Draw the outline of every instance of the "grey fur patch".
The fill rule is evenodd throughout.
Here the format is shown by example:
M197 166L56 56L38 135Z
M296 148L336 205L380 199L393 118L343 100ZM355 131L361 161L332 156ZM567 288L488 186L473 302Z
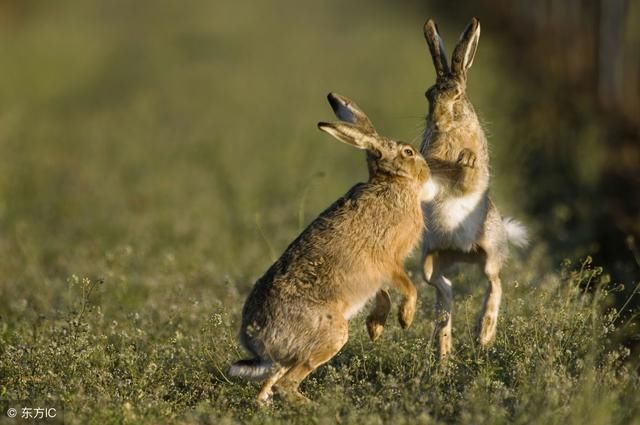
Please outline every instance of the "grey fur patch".
M262 380L267 378L273 370L273 362L261 360L262 359L249 359L245 360L241 360L233 364L230 368L228 372L230 376L239 377L250 380Z

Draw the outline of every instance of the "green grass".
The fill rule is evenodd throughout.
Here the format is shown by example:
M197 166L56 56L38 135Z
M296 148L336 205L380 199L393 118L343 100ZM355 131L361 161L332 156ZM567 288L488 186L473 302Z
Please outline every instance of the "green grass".
M548 276L534 286L509 281L496 344L486 352L475 345L472 330L481 299L480 286L458 296L454 317L455 353L448 365L439 364L431 349L433 291L422 286L421 306L415 324L405 332L391 319L382 338L375 344L368 341L361 316L350 323L351 339L340 353L303 383L302 390L316 402L311 406L291 406L279 401L264 410L253 405L258 385L229 379L225 374L228 365L243 355L236 338L239 312L243 298L233 279L191 270L189 265L167 259L158 271L166 282L147 283L142 291L124 278L101 282L74 276L68 279L69 310L48 311L43 317L29 310L29 299L16 299L13 313L22 317L2 321L1 395L11 399L56 397L64 400L69 423L285 423L449 423L566 423L619 424L637 423L640 416L639 377L627 364L629 350L613 345L615 312L601 315L607 278L588 264L566 265L561 276ZM127 269L143 267L144 258L128 249L105 259L107 275L124 276ZM520 262L510 273L522 276L527 265ZM585 292L586 284L598 288L594 293ZM458 281L468 281L467 276L460 275Z
M381 2L350 4L334 1L297 6L287 0L258 4L201 1L95 2L69 0L62 2L18 2L0 32L0 399L61 399L65 402L67 423L472 423L640 423L640 383L628 351L618 343L620 331L639 333L611 309L609 293L617 288L603 271L579 260L558 266L552 246L538 239L526 253L517 254L504 274L504 303L495 347L483 352L474 344L471 332L485 287L476 273L464 268L455 277L454 356L447 368L437 362L431 349L434 289L419 284L419 310L413 326L405 332L392 319L379 343L368 342L362 315L350 323L351 338L339 355L304 382L302 390L317 404L303 408L280 403L261 411L252 405L258 386L224 376L230 363L244 356L236 337L243 300L253 283L310 219L367 174L363 155L316 131L315 122L332 118L324 95L333 90L357 99L383 133L416 142L427 106L422 94L434 77L420 28L430 9L410 2L400 9ZM530 153L548 150L559 139L593 140L594 127L585 125L555 133L518 107L529 105L531 89L509 68L504 45L489 32L484 33L469 89L491 137L494 195L504 212L521 217L533 230L560 227L564 203L548 205L559 221L550 223L525 214L532 192L542 191L528 179ZM566 172L588 181L598 169L596 152ZM465 19L444 26L446 40L454 40ZM417 261L414 257L407 266L417 276ZM589 245L579 245L574 252L589 252ZM560 152L571 158L574 146Z

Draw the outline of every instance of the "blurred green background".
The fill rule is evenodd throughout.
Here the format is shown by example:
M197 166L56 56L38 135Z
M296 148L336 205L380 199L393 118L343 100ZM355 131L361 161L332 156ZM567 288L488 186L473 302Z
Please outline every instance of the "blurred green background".
M357 99L383 133L418 144L427 107L423 92L435 79L421 29L426 16L437 17L450 50L471 15L478 15L484 24L480 48L470 76L469 93L489 136L492 154L493 194L504 213L522 218L533 230L535 242L549 251L552 264L569 255L599 255L627 281L639 276L624 240L638 230L638 133L633 121L609 125L610 117L598 106L596 73L588 66L566 65L568 53L554 54L542 31L555 23L552 7L542 3L543 24L523 20L525 5L491 7L502 2L461 3L454 9L438 2L406 2L397 7L381 1L346 3L334 1L301 5L282 0L263 5L252 2L172 1L2 1L0 5L0 237L2 278L22 287L30 279L63 279L72 272L96 276L95 257L124 245L145 253L150 265L167 255L241 277L248 286L308 221L355 182L366 178L362 156L317 132L315 122L333 117L324 97L331 90ZM605 196L622 188L605 184L609 148L612 128L631 140L631 165L622 170L622 179L632 186L613 196L619 204L615 212ZM626 64L637 65L638 4L632 3L622 17ZM554 44L575 46L577 34ZM640 84L625 90L633 100ZM595 53L578 63L595 63ZM546 45L541 57L535 46ZM12 308L3 296L4 308Z
M330 89L356 97L386 133L416 141L421 131L425 105L422 91L432 78L420 33L422 15L393 10L383 16L373 7L345 6L340 3L293 7L285 1L259 7L249 2L91 2L79 1L60 4L16 2L1 34L1 170L4 261L12 276L30 265L49 274L63 276L73 270L94 274L96 270L87 258L125 244L155 256L169 253L246 277L259 273L308 221L355 182L367 176L361 153L343 147L316 131L316 122L333 116L324 97Z

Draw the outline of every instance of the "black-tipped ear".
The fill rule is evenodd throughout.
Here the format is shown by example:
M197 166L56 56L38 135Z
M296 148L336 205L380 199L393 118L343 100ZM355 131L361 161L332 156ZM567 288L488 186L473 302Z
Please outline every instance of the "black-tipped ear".
M319 122L317 127L321 130L331 135L338 140L355 147L359 149L368 150L372 149L375 144L375 139L369 134L359 127L351 123L339 122L330 123L324 122Z
M343 121L354 124L360 127L364 130L372 134L377 134L377 133L371 121L358 105L350 99L336 93L329 93L327 97L330 104L337 118Z
M438 77L446 76L450 72L445 50L444 43L440 35L436 24L432 19L428 19L424 26L424 35L428 45L436 72Z
M461 35L460 39L454 50L452 57L452 72L457 75L465 76L466 72L472 65L478 46L480 34L480 22L477 18L473 17L471 21Z

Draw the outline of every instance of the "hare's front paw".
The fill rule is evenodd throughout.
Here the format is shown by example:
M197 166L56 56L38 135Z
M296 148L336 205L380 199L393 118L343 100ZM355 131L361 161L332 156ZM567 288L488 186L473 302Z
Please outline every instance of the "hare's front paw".
M399 311L399 317L398 315L400 325L403 329L407 329L411 324L414 318L415 313L416 309L416 299L405 300L400 306Z
M463 149L462 149L458 157L457 162L459 164L464 167L473 168L475 167L476 160L476 156L474 152L469 149L465 148Z
M383 331L384 327L385 321L380 321L378 318L369 316L366 321L366 325L369 336L372 342L375 342L379 338ZM386 321L386 316L385 319Z
M366 325L371 341L375 342L379 338L383 331L386 321L391 309L391 301L387 290L382 289L376 294L374 308L368 316L366 321Z

